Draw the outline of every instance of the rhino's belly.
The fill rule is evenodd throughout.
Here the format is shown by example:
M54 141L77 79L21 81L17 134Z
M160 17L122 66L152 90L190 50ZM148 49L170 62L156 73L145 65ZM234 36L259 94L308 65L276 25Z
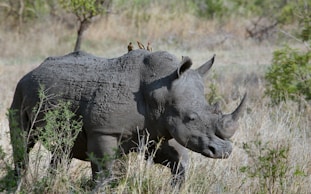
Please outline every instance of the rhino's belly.
M83 122L87 133L97 133L103 135L129 136L139 128L139 129L143 128L145 120L144 115L143 115L137 111L136 104L127 104L116 104L104 105L109 107L109 109L96 105L91 105L87 108L81 111L81 114L83 118Z

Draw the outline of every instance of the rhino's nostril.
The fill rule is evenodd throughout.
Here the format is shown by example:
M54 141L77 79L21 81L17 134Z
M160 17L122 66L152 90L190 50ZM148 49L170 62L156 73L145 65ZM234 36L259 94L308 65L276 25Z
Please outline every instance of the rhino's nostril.
M216 153L216 151L214 147L212 146L208 146L208 148L211 152L214 156Z

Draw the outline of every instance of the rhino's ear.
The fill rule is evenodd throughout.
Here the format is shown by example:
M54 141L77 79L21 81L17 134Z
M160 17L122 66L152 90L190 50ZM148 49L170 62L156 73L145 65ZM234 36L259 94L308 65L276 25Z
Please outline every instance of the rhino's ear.
M215 58L215 53L212 58L208 61L202 65L197 69L196 70L203 78L212 66L214 62Z
M179 77L192 66L192 60L187 56L182 56L182 60L180 65L178 69L177 68L177 73L178 77Z

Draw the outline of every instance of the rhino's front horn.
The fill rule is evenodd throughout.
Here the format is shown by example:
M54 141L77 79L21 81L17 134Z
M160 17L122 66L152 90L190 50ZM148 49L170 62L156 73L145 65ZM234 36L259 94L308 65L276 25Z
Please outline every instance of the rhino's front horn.
M245 93L238 107L230 114L223 115L222 119L217 123L217 127L216 134L217 135L222 138L226 139L231 138L234 134L238 127L238 120L241 115L242 111L243 112L245 105L247 94Z

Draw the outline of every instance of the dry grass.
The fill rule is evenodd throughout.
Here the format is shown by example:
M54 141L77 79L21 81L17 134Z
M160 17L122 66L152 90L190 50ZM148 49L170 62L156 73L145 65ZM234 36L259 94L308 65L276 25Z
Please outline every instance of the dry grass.
M151 165L136 155L129 155L119 162L122 170L117 172L121 173L121 182L115 187L105 182L98 188L98 192L117 193L250 193L259 192L261 187L259 180L248 176L240 171L241 166L251 165L250 159L242 148L243 143L254 141L270 142L271 150L288 144L290 148L287 165L289 169L284 178L285 182L285 193L309 193L311 189L311 148L310 121L305 112L299 112L295 105L285 104L275 107L266 106L270 99L263 98L264 86L263 75L271 60L275 45L265 42L259 45L251 40L245 40L243 27L245 22L233 20L221 25L216 22L200 20L189 14L182 14L165 12L158 6L148 12L152 17L145 21L137 10L130 18L128 13L113 15L108 19L98 20L86 33L82 49L94 54L107 57L117 57L127 52L126 47L129 42L139 40L152 42L154 50L167 50L177 56L188 55L193 59L195 67L207 60L215 53L216 59L213 71L207 80L206 88L209 92L209 84L215 82L219 93L222 97L222 107L229 112L236 106L241 95L246 91L248 92L247 112L240 121L240 128L232 139L234 143L234 151L228 160L214 160L206 158L195 153L191 154L186 184L178 191L169 186L170 173L166 168L155 165ZM11 160L11 148L9 143L8 124L5 114L11 102L15 87L17 82L24 74L38 65L48 56L61 55L68 53L73 49L75 30L60 22L46 21L27 29L23 35L13 32L0 31L0 91L0 144L7 154L7 160ZM89 165L74 160L70 173L73 179L79 179L83 176L90 176L89 168L82 174L81 169ZM304 175L294 175L297 169L302 171ZM135 23L134 16L138 19ZM0 166L4 162L0 161ZM4 171L0 175L4 175Z

